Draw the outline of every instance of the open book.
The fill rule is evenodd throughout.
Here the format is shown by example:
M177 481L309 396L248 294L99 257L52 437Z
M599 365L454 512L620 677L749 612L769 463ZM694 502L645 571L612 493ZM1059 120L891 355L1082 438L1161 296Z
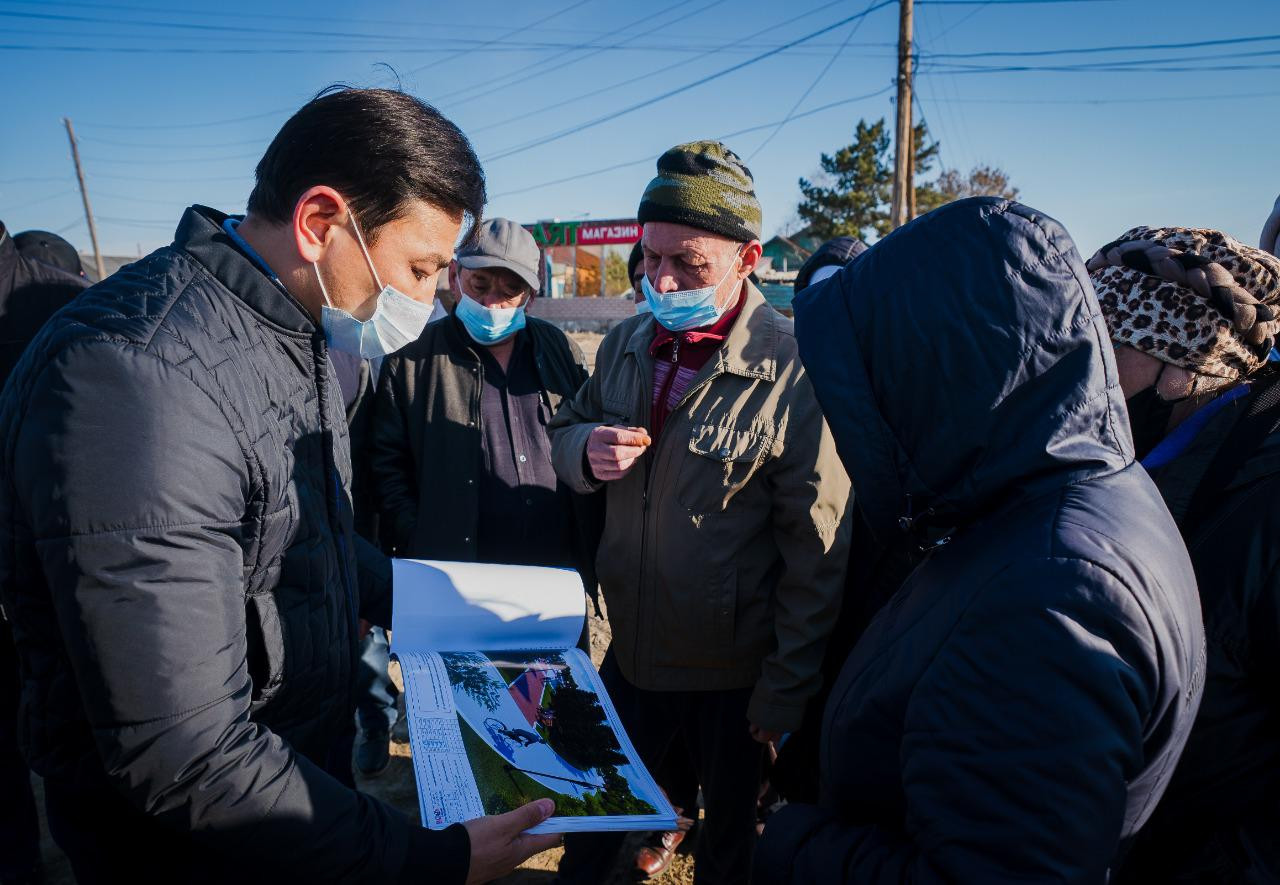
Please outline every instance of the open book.
M402 668L411 748L423 825L434 829L481 816L506 813L533 799L548 797L556 802L556 814L529 832L542 833L620 830L674 830L677 815L637 756L590 659L575 647L587 616L580 578L571 570L486 564L394 560L393 650Z

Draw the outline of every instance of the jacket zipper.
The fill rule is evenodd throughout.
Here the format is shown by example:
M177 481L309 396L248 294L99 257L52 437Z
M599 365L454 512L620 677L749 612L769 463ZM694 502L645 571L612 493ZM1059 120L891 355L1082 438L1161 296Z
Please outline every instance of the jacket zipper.
M637 608L633 641L633 673L639 672L639 653L642 616L641 598L644 594L646 553L650 530L649 509L649 493L653 470L659 456L659 449L668 435L665 430L645 458L642 492L642 525L638 579ZM649 423L652 423L652 392L646 393L644 380L638 364L637 371L641 410L648 408ZM719 374L714 372L695 387L690 387L668 414L667 422L672 418L694 392L712 381ZM674 339L672 363L678 362L679 337Z
M649 490L652 462L658 455L656 450L644 457L644 476L642 488L642 523L640 556L637 579L638 583L637 604L632 650L632 672L639 674L639 655L641 628L641 599L644 595L646 550L649 532ZM646 402L646 386L639 370L641 361L637 360L637 375L640 392L640 408L642 413L648 408L648 423L652 424L652 398Z
M349 569L346 539L343 533L340 519L341 505L341 486L340 477L332 444L327 449L325 456L330 475L333 494L332 510L328 517L331 529L334 533L337 544L340 571L345 591L344 607L352 632L352 639L355 643L359 634L358 614L354 598L354 590ZM323 376L324 364L328 360L327 347L322 343L312 350L316 358L315 377L318 396L318 404L323 426L325 413L324 403L327 392L327 383Z

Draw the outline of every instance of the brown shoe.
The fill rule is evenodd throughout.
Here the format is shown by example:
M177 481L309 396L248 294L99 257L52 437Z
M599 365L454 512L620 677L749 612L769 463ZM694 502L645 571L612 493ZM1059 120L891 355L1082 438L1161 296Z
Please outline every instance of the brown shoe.
M636 852L635 867L647 878L656 877L667 869L686 835L684 830L650 834L644 845Z

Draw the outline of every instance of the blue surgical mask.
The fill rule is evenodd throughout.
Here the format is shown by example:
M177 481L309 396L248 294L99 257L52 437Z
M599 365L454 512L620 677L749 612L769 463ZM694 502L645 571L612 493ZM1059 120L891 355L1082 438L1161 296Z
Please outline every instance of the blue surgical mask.
M716 303L718 290L736 269L732 265L718 283L697 289L659 293L652 286L646 274L642 279L642 290L655 319L669 331L685 331L712 325L722 317L729 307L729 302L719 308Z
M490 308L483 305L462 291L459 275L459 297L455 312L470 336L480 345L489 346L502 342L524 328L526 324L525 308L523 305L513 308Z
M362 252L379 291L374 312L368 320L360 321L347 311L333 306L317 264L312 262L326 304L322 309L321 325L330 348L368 359L380 359L416 340L421 334L432 314L432 306L418 302L389 285L383 285L370 256L358 224L353 213L352 224Z
M635 311L637 315L651 313L652 310L647 299L643 299L635 303Z

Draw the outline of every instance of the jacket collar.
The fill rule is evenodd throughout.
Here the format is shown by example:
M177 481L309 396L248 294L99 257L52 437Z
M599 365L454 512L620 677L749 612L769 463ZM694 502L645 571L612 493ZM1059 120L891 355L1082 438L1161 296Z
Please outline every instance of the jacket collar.
M741 312L716 356L716 372L772 381L776 380L778 345L783 319L767 302L757 287L747 279L745 297ZM627 353L647 355L656 330L656 322L649 313L634 326L625 349Z
M228 216L211 208L197 205L186 209L175 235L174 247L186 251L247 306L271 324L293 333L315 335L318 328L307 311L284 287L267 276L252 259L237 247L221 226Z
M20 259L16 246L6 227L0 222L0 294L7 294L11 285L10 281L14 278Z

